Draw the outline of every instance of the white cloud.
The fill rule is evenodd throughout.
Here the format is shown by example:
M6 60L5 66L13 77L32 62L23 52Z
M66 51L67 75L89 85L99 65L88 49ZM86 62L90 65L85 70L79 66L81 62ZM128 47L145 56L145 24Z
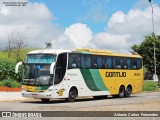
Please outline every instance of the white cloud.
M92 38L92 32L89 27L85 24L79 23L75 23L77 24L74 24L65 29L65 30L64 34L70 38L73 42L75 45L75 47L83 47L87 46Z
M1 14L5 16L9 15L10 13L10 12L7 8L3 7L1 9Z
M116 24L120 24L125 22L125 14L123 12L119 11L115 13L114 13L110 19L108 23L108 27L110 28L114 25Z
M144 40L144 36L152 33L152 20L151 7L146 7L145 9L141 9L135 7L126 13L119 11L116 12L112 15L107 24L104 32L93 34L92 30L85 24L80 23L76 23L69 26L63 31L57 26L52 22L55 18L46 6L42 3L30 3L25 7L7 7L2 4L0 7L0 42L1 44L0 49L4 48L7 43L7 37L8 33L15 32L20 32L24 33L27 37L26 42L28 42L30 47L45 47L45 42L53 42L53 48L62 49L70 49L75 48L86 47L102 49L107 49L119 52L129 51L130 47L135 44L137 44ZM155 33L160 35L160 9L158 6L154 6L154 13ZM22 1L28 1L24 0ZM18 0L21 1L23 0Z
M138 44L144 40L145 38L143 37L150 34L153 32L152 29L152 19L151 8L149 7L143 10L141 9L132 9L126 14L121 11L118 11L112 15L107 25L106 30L105 32L99 33L95 35L92 41L92 45L93 43L96 47L106 49L110 49L114 51L120 52L125 51L129 51L130 47L133 45ZM156 6L154 6L154 20L155 30L155 34L160 34L160 13L160 7Z
M74 49L75 48L75 44L73 42L69 37L69 36L63 34L61 35L56 39L55 38L52 42L54 50L55 49Z
M101 49L111 50L117 52L127 51L125 49L125 48L129 49L130 44L128 42L127 44L127 39L131 36L127 35L117 35L105 32L101 32L103 33L99 33L95 35L92 41L93 42L95 46L94 47Z
M39 47L44 48L45 46L45 42L49 42L53 40L54 39L58 38L58 37L60 33L60 29L55 25L52 22L55 18L46 6L42 3L30 3L26 0L18 0L18 2L27 2L29 3L25 6L4 6L6 5L1 3L0 10L0 42L1 44L0 49L5 49L3 48L7 45L8 35L9 34L13 32L20 32L26 35L27 37L28 38L24 41L27 42L29 47ZM12 2L16 2L16 0L15 0ZM11 0L9 1L11 2L13 1Z

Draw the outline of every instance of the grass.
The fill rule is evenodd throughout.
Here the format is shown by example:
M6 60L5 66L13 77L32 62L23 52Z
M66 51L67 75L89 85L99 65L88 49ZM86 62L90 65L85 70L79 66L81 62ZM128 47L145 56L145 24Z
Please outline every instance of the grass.
M17 80L10 79L6 79L1 81L0 82L0 86L4 86L12 88L17 88L21 87L21 83L16 81Z
M156 91L158 89L157 86L157 81L145 80L143 84L142 92L143 91Z
M16 53L15 55L15 51L14 49L11 53L11 57L8 58L8 52L4 51L0 51L0 56L1 60L6 60L4 61L12 62L16 63L17 62ZM23 60L26 58L26 54L31 51L34 50L38 50L35 48L25 48L27 49L22 49L20 52L20 58L18 59Z

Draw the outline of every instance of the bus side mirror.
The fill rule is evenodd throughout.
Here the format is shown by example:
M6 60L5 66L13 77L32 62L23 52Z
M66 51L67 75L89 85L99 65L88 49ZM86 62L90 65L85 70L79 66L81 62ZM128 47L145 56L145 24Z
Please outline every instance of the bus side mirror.
M18 74L18 69L21 64L22 64L22 62L18 62L16 65L15 69L15 73Z
M54 74L54 69L53 71L55 64L55 62L53 62L50 67L50 74Z

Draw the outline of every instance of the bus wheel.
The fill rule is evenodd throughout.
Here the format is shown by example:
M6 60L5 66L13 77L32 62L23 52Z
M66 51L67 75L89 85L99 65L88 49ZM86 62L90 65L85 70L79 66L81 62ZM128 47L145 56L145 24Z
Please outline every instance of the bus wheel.
M46 99L43 98L41 99L43 103L44 101L46 103L50 101L50 99Z
M75 102L77 96L77 92L75 88L71 88L69 92L69 96L67 100L69 102Z
M129 86L126 88L125 95L123 96L127 97L131 97L130 96L132 92L132 90L131 86Z
M125 89L122 85L119 89L119 92L118 97L120 98L124 97L125 91Z

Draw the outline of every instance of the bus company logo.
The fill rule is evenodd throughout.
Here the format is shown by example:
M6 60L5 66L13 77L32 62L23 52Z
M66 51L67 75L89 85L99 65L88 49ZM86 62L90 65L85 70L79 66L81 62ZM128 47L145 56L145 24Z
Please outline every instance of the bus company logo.
M65 90L66 89L61 89L56 93L60 96L62 96Z
M12 116L11 112L2 112L2 117L12 117Z
M126 72L106 72L106 77L126 77Z

